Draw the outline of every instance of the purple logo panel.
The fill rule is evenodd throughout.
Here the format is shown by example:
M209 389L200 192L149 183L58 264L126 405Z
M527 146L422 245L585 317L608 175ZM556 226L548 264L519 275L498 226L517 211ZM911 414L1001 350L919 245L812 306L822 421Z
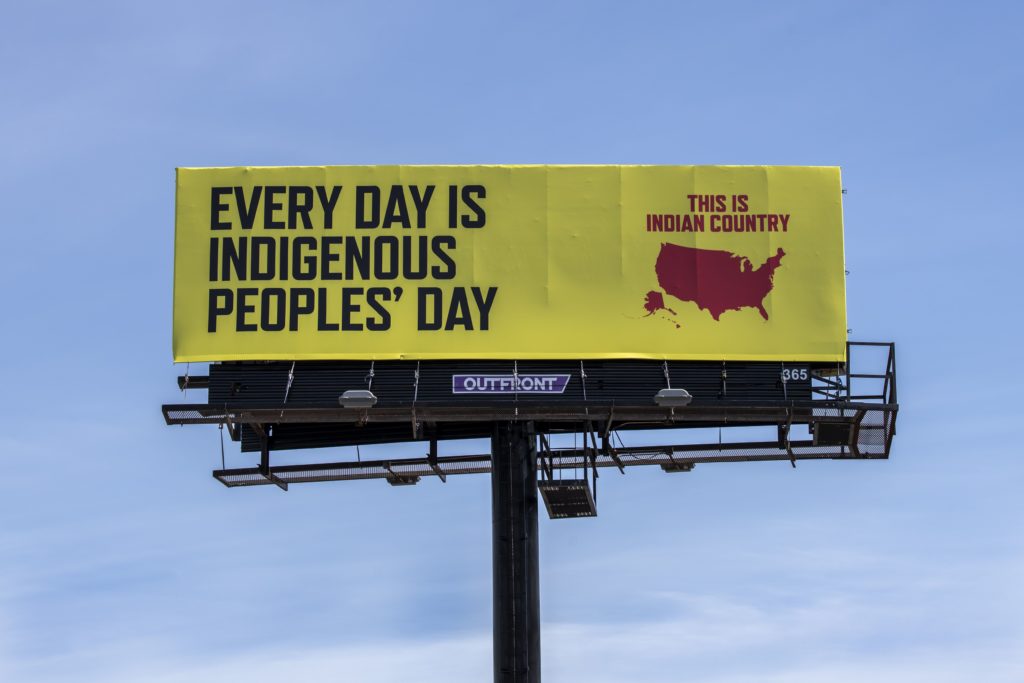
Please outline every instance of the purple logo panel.
M487 375L461 374L452 376L452 394L563 394L570 379L570 374L527 374Z

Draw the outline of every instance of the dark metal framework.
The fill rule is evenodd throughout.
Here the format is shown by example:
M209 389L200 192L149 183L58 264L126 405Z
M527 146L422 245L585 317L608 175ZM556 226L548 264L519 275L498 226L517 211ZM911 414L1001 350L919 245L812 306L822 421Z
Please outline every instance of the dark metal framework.
M229 488L272 484L286 490L290 484L380 478L395 486L415 484L425 477L491 473L494 569L494 680L535 683L540 681L539 590L537 525L538 491L551 518L595 516L599 470L658 465L664 472L686 472L703 463L812 460L888 458L898 413L894 343L849 342L846 364L755 362L566 361L235 362L210 365L210 375L178 377L179 389L208 390L208 402L164 405L162 411L168 425L217 424L246 452L259 453L258 465L214 470L213 476ZM424 443L425 456L283 465L271 463L271 452L335 446L413 442ZM540 375L569 377L561 394L457 395L455 377L464 374L512 376L517 387L521 376ZM710 442L627 447L618 435L628 430L715 428L718 438ZM439 443L448 439L491 438L490 454L439 456ZM582 442L570 448L553 448L552 434L582 434ZM743 427L772 427L774 439L751 441ZM358 397L360 406L338 404L347 391Z
M667 471L687 471L698 463L828 459L871 459L888 458L897 416L895 348L892 343L849 342L846 365L784 363L540 362L422 363L403 361L369 363L230 363L210 365L210 375L179 377L182 389L209 389L209 402L162 406L167 425L221 424L244 451L261 453L259 463L251 467L219 469L212 475L229 487L382 478L393 484L411 484L423 477L491 472L491 454L439 456L438 442L451 439L489 437L496 422L532 421L543 440L539 455L542 472L656 465ZM525 373L566 371L573 376L563 396L452 396L451 376L460 371ZM428 453L421 457L276 465L271 462L272 451L333 446L422 441ZM638 429L676 429L719 427L720 437L711 443L668 443L657 446L625 446L616 437L620 432ZM381 400L372 408L342 408L337 398L345 389L369 387ZM663 386L685 387L694 397L687 407L656 406L653 395ZM545 435L575 432L586 436L582 448L550 448ZM749 442L740 426L776 427L776 439ZM806 369L806 380L783 380L784 372ZM801 428L807 438L794 438Z

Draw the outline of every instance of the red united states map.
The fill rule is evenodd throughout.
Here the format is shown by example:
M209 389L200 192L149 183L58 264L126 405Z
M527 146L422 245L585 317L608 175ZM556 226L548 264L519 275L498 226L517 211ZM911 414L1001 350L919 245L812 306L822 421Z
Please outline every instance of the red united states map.
M658 283L664 293L685 302L694 302L700 309L707 310L716 322L725 311L755 308L766 321L770 316L764 306L764 300L773 288L775 271L779 268L785 253L781 248L756 269L748 258L727 251L700 249L667 243L663 243L655 264ZM647 293L644 306L648 316L662 310L674 315L675 311L666 307L662 291L653 290Z

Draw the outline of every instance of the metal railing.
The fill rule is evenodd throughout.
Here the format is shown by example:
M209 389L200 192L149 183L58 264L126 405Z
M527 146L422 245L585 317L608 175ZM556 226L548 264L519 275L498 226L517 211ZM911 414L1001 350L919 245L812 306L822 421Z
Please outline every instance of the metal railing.
M897 404L895 342L865 342L849 341L846 345L846 363L833 369L819 370L813 376L812 394L815 398L830 401L860 402L893 405ZM884 362L879 358L857 358L866 354L871 350L885 351Z

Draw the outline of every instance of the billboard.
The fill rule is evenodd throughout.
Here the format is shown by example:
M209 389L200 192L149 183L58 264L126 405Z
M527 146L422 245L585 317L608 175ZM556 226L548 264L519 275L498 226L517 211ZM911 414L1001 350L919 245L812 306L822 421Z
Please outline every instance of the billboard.
M841 182L838 167L730 166L491 166L184 167L177 170L173 342L174 361L348 359L608 359L840 361L845 357L846 325Z

